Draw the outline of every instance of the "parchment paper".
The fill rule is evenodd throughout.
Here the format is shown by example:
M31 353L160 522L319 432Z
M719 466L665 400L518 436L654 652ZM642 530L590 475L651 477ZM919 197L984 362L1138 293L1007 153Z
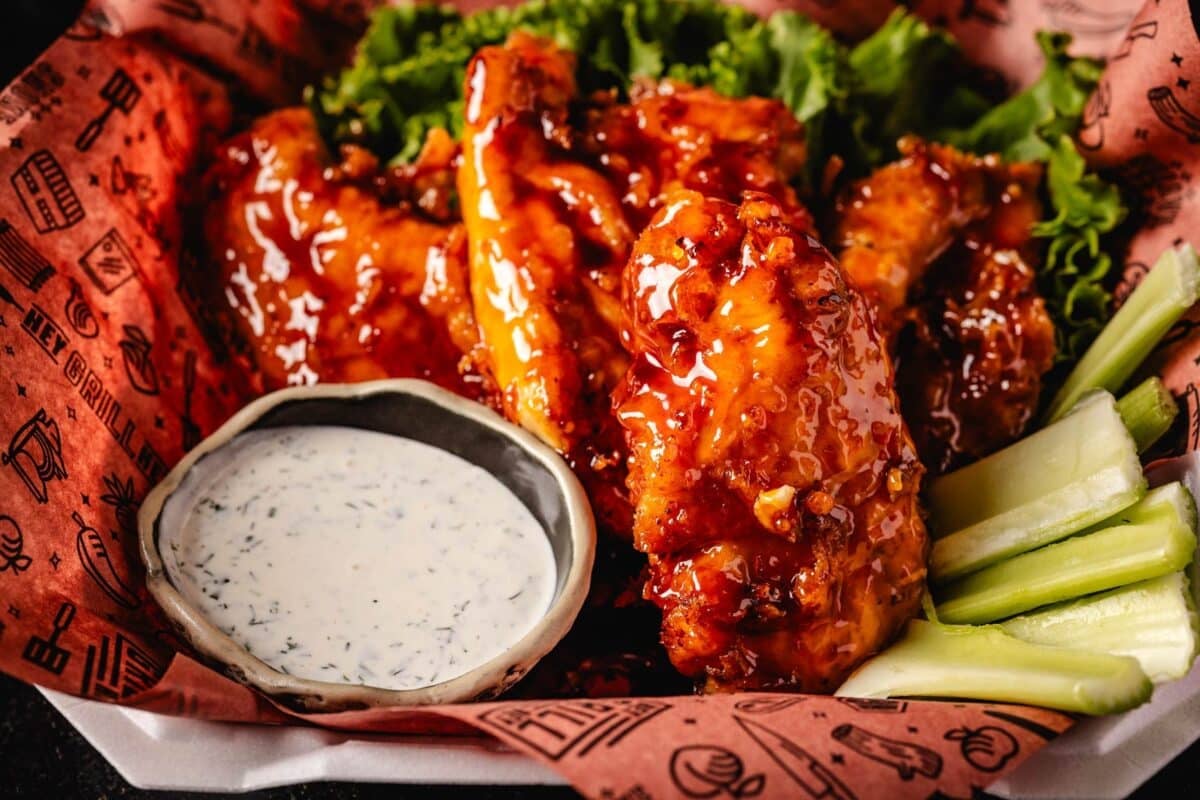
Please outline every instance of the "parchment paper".
M365 2L276 0L95 0L77 23L0 95L0 602L0 669L20 679L90 698L207 719L326 725L346 730L492 736L560 770L584 795L598 798L967 796L1010 770L1069 725L1069 717L1044 710L980 704L838 700L815 696L769 695L504 702L413 711L378 710L299 718L178 651L179 646L141 584L134 515L140 499L183 453L247 400L253 391L204 332L212 324L201 293L204 266L182 245L192 186L211 148L246 102L294 100L303 81L338 62L362 22ZM1193 182L1200 145L1200 13L1181 0L1118 0L920 0L914 10L954 30L971 56L1021 85L1040 70L1031 31L1048 26L1075 32L1078 49L1113 59L1089 109L1080 141L1090 158L1124 178L1135 206L1125 283L1132 286L1160 251L1200 223ZM1182 323L1159 358L1167 384L1187 403L1188 419L1171 444L1176 452L1200 446L1199 338L1193 321ZM867 32L892 10L888 2L815 0L793 4L850 36ZM750 3L764 13L784 4Z

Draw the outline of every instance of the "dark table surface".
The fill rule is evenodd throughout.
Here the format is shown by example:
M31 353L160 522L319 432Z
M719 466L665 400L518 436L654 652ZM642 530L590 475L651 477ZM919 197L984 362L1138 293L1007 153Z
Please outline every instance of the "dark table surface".
M134 789L70 726L36 690L0 674L0 797L65 798L127 798L160 797L167 794ZM0 85L4 84L32 60L77 15L82 0L3 0L0 4ZM509 800L513 798L555 799L577 796L569 790L551 787L478 787L454 788L414 785L394 786L359 784L324 783L299 785L236 796L275 800L283 798L388 798L392 800ZM1185 751L1134 796L1139 800L1180 795L1181 788L1189 785L1196 764L1200 764L1200 743ZM170 793L172 797L214 797L210 795Z

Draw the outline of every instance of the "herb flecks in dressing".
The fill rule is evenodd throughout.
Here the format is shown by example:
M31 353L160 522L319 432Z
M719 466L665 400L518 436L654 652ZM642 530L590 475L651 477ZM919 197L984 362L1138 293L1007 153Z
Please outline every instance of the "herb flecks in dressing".
M555 565L547 536L523 503L487 471L444 451L412 440L354 428L307 426L259 430L240 435L193 467L176 497L192 498L175 556L183 591L210 621L267 664L296 677L408 690L443 682L483 664L517 642L536 624L550 605L555 585Z

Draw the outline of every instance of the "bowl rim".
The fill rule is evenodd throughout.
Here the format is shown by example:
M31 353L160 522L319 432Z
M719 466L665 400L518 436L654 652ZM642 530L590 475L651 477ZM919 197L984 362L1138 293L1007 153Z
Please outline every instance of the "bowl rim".
M328 713L374 707L423 706L493 698L517 681L566 635L580 611L588 592L595 552L596 529L591 507L581 483L559 454L534 435L509 422L488 407L420 379L396 378L349 384L329 383L280 389L252 400L186 454L146 496L138 513L139 552L146 571L145 581L148 591L180 634L199 654L221 666L225 674L289 706L308 712ZM171 582L158 546L158 522L166 502L198 460L233 439L274 408L288 402L318 398L352 400L381 394L404 394L427 400L445 413L465 417L506 437L548 470L564 503L572 552L565 580L542 618L518 641L485 663L461 675L430 686L400 690L314 680L283 673L257 658L212 623Z

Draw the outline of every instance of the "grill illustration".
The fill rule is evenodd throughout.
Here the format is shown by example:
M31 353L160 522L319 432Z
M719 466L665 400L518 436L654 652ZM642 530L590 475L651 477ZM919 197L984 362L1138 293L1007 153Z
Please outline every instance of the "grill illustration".
M101 113L91 120L77 138L75 144L76 148L82 152L88 151L104 129L111 114L117 109L127 116L142 96L141 90L133 79L122 69L117 68L100 90L100 97L107 103Z
M39 234L69 228L83 219L85 215L83 207L60 164L49 150L41 149L32 154L11 177L11 182L26 212Z

